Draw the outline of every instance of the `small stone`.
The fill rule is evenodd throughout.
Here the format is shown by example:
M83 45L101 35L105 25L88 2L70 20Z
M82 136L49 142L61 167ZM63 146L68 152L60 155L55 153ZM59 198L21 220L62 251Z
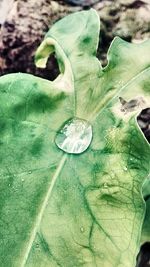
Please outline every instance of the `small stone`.
M99 2L99 0L64 0L64 2L74 5L83 6L89 6L94 5L94 4Z

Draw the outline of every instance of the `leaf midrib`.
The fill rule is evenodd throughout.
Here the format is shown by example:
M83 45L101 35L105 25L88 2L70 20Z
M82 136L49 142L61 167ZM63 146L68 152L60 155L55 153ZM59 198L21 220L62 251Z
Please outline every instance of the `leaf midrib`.
M31 249L37 233L42 220L43 215L48 202L51 196L52 191L58 177L60 173L63 168L67 158L67 154L63 154L63 155L57 168L55 173L52 178L47 192L46 197L45 197L40 210L37 217L35 221L35 224L31 232L32 233L28 242L28 246L27 246L25 254L21 264L19 267L23 267L25 266L29 256Z

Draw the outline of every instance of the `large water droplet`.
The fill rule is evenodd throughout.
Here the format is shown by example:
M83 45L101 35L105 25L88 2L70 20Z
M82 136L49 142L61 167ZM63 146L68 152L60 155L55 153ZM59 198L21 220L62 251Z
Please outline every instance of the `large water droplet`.
M79 154L85 151L89 146L91 142L92 138L92 126L85 120L77 118L72 118L65 123L58 132L56 136L55 141L56 145L62 150L68 153L77 154Z

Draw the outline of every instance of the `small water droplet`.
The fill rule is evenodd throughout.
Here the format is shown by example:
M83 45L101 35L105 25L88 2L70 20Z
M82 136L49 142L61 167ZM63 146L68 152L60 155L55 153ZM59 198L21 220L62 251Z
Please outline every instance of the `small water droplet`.
M104 254L102 253L100 253L100 258L103 259L104 259Z
M12 184L7 185L10 187L11 185Z
M128 170L127 167L124 167L123 170L126 171Z
M79 154L85 151L89 146L92 140L92 126L85 120L77 118L72 118L65 123L58 132L56 136L55 141L56 145L62 150L68 153L77 154Z
M131 161L133 161L133 158L130 158Z
M80 230L83 234L84 231L84 227L80 227Z
M24 178L22 178L21 181L24 182Z
M29 171L28 174L31 174L32 172L33 171Z
M108 184L106 183L104 183L103 186L104 188L108 188Z
M18 190L18 188L13 187L14 191L17 192Z

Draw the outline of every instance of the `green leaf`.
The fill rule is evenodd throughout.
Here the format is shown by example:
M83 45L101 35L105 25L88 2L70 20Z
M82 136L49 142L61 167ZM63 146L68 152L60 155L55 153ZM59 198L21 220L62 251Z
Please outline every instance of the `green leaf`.
M10 74L0 78L0 176L0 232L1 236L0 257L0 266L9 267L59 267L94 267L98 266L109 267L134 267L137 253L140 246L141 232L145 211L145 206L142 195L142 185L150 171L150 147L138 126L136 118L140 111L150 104L150 40L137 45L125 42L119 38L115 38L108 52L108 64L104 69L96 57L99 35L99 17L93 9L76 13L68 16L55 24L50 30L36 53L36 63L38 67L45 67L49 54L55 51L60 69L60 74L56 80L52 82L27 74ZM63 124L74 116L88 121L93 126L93 138L90 146L84 153L76 155L65 153L57 147L54 140L58 131Z

